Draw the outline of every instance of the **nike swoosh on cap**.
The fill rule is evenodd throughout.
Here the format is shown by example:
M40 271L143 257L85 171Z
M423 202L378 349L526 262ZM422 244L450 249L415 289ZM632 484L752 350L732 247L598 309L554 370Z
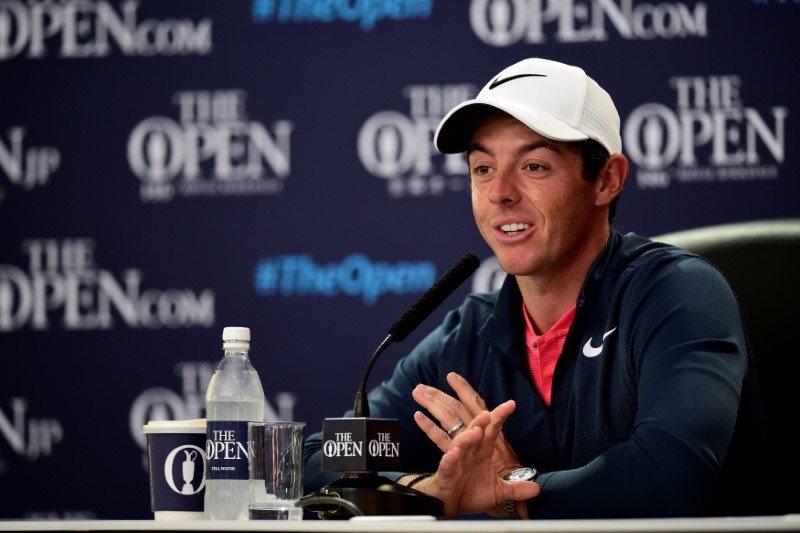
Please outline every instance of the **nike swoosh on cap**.
M592 346L592 337L590 337L583 347L583 355L588 358L592 358L598 356L602 352L604 340L618 328L616 326L610 330L606 332L603 336L600 346L596 347Z
M541 74L535 74L521 74L515 75L500 79L499 77L493 80L489 87L489 91L505 83L519 78L528 77L547 77L547 75Z

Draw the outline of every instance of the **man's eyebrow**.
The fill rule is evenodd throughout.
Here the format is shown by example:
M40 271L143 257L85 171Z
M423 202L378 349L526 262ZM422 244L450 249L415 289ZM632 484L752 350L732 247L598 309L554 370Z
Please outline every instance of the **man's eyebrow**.
M520 156L540 148L549 149L557 153L562 153L562 150L555 144L546 140L540 140L523 145L515 152L514 156ZM470 145L466 153L468 159L470 154L477 151L481 152L494 157L494 153L488 148L480 143L475 142Z
M471 143L467 150L466 155L468 159L470 154L477 151L485 153L488 155L492 156L494 155L492 151L486 147L479 143Z

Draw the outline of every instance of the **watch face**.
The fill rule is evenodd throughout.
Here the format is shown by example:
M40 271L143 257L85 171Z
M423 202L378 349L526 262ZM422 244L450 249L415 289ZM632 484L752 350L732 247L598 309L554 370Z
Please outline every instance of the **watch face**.
M538 473L536 469L528 467L522 467L514 470L507 475L506 478L507 481L531 481L535 479Z

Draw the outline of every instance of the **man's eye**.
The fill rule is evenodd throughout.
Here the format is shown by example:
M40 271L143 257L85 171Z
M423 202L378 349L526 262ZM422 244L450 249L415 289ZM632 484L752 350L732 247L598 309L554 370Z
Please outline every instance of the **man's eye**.
M475 167L474 172L477 175L484 175L488 173L489 171L489 167L487 166L479 166Z
M542 165L541 165L537 163L528 163L526 167L528 171L539 171L543 169Z

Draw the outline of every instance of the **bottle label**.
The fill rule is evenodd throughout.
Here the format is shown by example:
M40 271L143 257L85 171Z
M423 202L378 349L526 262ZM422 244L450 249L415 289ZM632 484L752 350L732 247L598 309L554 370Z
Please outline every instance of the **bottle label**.
M230 479L237 480L249 480L248 425L248 421L208 421L207 423L207 432L206 451L208 459L206 476L208 480Z

